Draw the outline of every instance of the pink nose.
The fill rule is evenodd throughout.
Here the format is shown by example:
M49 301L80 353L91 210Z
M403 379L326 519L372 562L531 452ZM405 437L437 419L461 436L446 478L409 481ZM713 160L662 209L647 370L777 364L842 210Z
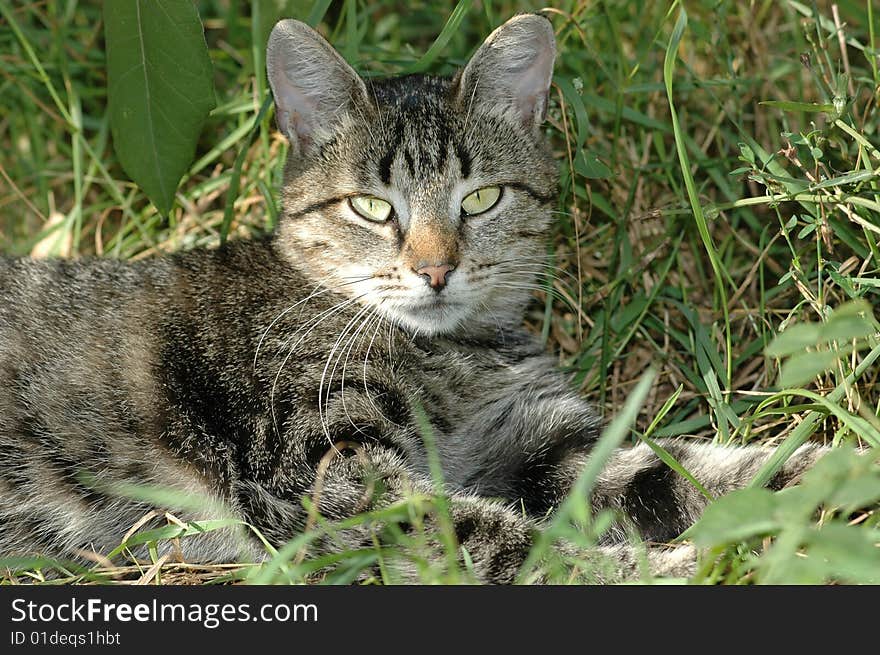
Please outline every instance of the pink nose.
M445 287L449 274L454 270L454 266L447 264L442 264L438 265L430 265L419 268L416 273L424 278L431 288L438 292Z

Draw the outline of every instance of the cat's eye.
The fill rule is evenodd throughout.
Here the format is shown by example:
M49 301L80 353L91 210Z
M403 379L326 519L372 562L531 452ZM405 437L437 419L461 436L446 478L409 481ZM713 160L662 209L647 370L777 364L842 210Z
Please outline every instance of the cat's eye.
M367 220L381 223L387 221L391 214L392 208L391 204L386 201L376 197L370 196L354 196L349 199L350 205L354 211Z
M473 192L464 198L461 204L461 208L464 213L470 216L483 213L495 206L501 197L501 188L498 186L488 186Z

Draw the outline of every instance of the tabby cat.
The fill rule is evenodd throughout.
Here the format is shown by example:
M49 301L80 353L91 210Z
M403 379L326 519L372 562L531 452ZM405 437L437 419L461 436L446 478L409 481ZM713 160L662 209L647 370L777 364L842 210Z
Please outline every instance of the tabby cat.
M552 24L540 15L517 15L492 33L461 72L451 79L418 75L365 82L318 33L295 19L278 22L268 42L267 65L279 127L290 143L279 226L273 235L144 261L0 259L0 556L38 554L75 560L87 552L107 554L152 505L115 492L120 483L166 487L206 501L204 507L177 512L181 519L200 519L230 511L278 546L302 531L310 520L302 498L315 499L322 516L335 520L392 503L415 491L433 491L422 423L428 421L447 487L452 526L479 579L499 584L513 581L541 526L572 487L597 437L598 418L521 324L535 279L544 265L545 242L557 193L557 169L542 132L555 54ZM691 485L642 445L618 451L602 474L590 499L594 509L613 508L621 518L596 551L618 557L614 579L636 575L639 559L623 544L633 529L650 542L667 542L698 518L706 501ZM768 457L768 451L674 440L662 445L716 495L744 485ZM182 555L195 563L261 558L265 550L255 539L243 546L228 529L181 540ZM648 561L657 574L686 575L695 564L692 548L649 548ZM822 451L804 447L770 483L773 488L791 483ZM370 547L373 538L367 528L353 528L312 549Z

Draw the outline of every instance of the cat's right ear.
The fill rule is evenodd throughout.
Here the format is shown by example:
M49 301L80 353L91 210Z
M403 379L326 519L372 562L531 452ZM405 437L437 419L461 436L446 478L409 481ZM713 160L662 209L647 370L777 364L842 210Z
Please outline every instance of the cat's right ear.
M457 78L455 84L459 103L469 111L474 107L481 106L491 112L502 112L511 116L525 126L535 128L545 120L556 50L554 33L550 20L544 16L536 14L522 14L512 18L497 28L477 51Z
M279 21L272 30L268 40L266 63L268 76L274 97L278 127L286 136L298 154L302 155L331 136L338 121L357 104L366 105L368 97L364 82L335 49L311 27L297 20L288 19Z

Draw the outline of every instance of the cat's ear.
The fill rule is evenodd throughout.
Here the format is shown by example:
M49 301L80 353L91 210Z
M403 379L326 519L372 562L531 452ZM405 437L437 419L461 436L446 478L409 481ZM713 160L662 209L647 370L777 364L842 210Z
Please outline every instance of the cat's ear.
M538 126L546 117L548 97L556 51L554 33L549 19L537 14L523 14L512 18L493 31L473 56L460 75L457 86L458 100L467 111L481 104L490 109L502 109L510 112L525 126Z
M330 137L337 122L357 105L366 106L369 98L363 80L331 45L311 27L299 21L290 19L278 21L268 39L266 62L268 76L275 102L277 125L300 154L307 153L312 146L320 143Z

